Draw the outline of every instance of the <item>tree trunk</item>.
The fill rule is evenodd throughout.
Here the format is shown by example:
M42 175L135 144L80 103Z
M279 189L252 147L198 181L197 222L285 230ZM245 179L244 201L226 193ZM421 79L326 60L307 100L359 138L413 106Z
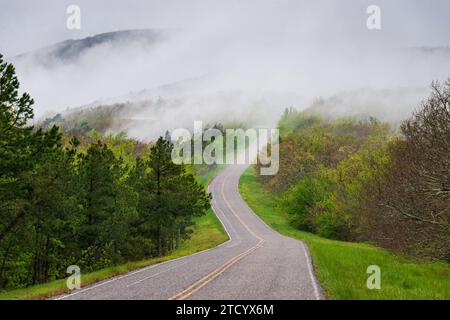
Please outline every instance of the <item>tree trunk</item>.
M158 227L157 235L158 239L158 256L162 256L162 242L161 227Z

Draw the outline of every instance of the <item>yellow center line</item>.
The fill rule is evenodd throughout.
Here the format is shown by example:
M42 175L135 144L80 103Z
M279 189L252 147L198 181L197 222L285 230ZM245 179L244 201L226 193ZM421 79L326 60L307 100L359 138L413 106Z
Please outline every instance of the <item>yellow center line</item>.
M225 196L224 191L225 182L229 176L226 176L223 181L221 188L221 194L227 206L233 214L244 227L258 240L259 240L257 244L246 251L237 255L233 257L227 261L221 266L205 276L200 279L185 289L177 294L169 298L169 300L181 300L185 299L191 295L199 290L218 276L224 272L237 262L257 249L262 246L265 240L256 234L241 218L231 206L229 202Z

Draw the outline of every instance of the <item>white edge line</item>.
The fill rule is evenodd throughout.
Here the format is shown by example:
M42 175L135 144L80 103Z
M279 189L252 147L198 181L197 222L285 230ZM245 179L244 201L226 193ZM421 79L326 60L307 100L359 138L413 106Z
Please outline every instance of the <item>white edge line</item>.
M127 287L130 287L140 283L147 280L155 277L166 272L176 269L186 264L187 264L187 262L183 262L181 263L176 265L170 268L161 271L151 275L143 278L132 283L127 285Z
M211 207L217 218L218 218L222 225L229 238L230 239L226 242L222 244L222 245L228 242L232 241L233 238L232 238L230 233L228 229L225 225L224 223L217 213L216 214L215 209L218 209L220 208L215 208L216 206L213 204L216 202L215 199L212 199ZM211 186L212 183L216 183L215 181L218 176L216 176L208 186L208 192L210 192ZM224 214L223 210L220 209L220 210L225 219L227 219ZM228 223L230 223L230 227L234 229L232 225L228 220ZM220 174L219 175L220 177Z
M224 225L224 223L224 222L218 215L219 210L222 215L223 220L224 220L229 224L230 230L231 230L235 233L240 243L240 239L239 234L238 234L229 220L226 216L224 212L224 211L214 204L216 202L213 198L213 202L211 205L213 211L217 211L216 214L223 225ZM229 238L234 240L236 238L231 237L231 235L228 231L225 226L224 227L224 228Z
M307 247L303 241L300 241L302 245L306 259L309 273L309 275L311 279L315 294L316 300L322 300L322 296L320 293L320 291L318 283L313 272L313 267L310 255L308 250Z
M224 223L216 213L215 213L222 225L229 238L227 241L215 247L211 248L186 256L181 257L163 262L143 268L133 272L131 272L121 276L115 277L109 280L101 282L95 285L74 292L69 294L64 295L53 300L61 300L65 298L69 297L97 288L101 286L127 277L150 269L174 262L179 260L184 259L200 254L205 253L209 251L220 247L233 240L227 228ZM303 241L299 240L301 242L307 262L309 274L313 285L315 295L317 300L321 300L321 296L319 292L317 281L312 270L312 264L311 259L305 245ZM267 227L272 230L274 230L261 218L246 204L247 206L254 215L256 217ZM239 191L239 181L238 184L238 193L242 200L246 203L242 198ZM211 206L213 210L214 213L214 206ZM210 189L208 186L208 193ZM214 177L213 181L216 179Z
M142 268L138 270L127 273L121 276L117 276L105 281L102 281L98 283L73 292L73 293L63 295L59 297L52 299L55 300L62 300L69 297L82 293L86 292L104 285L108 284L135 274L155 268L161 266L183 259L185 259L201 254L205 253L212 250L223 246L229 242L233 240L227 228L219 216L215 213L213 208L213 211L218 218L222 225L229 238L229 239L218 246L200 251L187 256L180 257ZM211 187L208 186L208 193ZM212 182L216 179L215 177Z

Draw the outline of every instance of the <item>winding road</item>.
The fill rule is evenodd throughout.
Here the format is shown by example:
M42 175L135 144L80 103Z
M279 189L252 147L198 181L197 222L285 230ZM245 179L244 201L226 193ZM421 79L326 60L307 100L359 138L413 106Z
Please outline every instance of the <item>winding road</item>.
M228 167L210 183L209 190L213 195L212 208L224 226L230 239L220 246L188 256L154 265L83 288L68 295L58 297L58 299L137 299L141 300L154 299L174 299L261 300L280 299L284 300L303 299L322 299L320 287L315 279L310 257L306 246L300 241L283 236L271 229L258 217L253 212L242 199L238 190L239 177L246 170L247 165L234 165Z

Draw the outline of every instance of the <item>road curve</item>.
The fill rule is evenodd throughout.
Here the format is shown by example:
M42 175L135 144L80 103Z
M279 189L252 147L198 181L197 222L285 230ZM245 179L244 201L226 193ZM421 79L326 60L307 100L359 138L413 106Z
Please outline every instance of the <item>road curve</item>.
M257 217L242 199L238 190L239 177L246 170L246 165L234 165L228 167L210 183L209 190L213 196L212 208L223 224L231 239L217 247L188 256L151 266L86 287L67 295L61 296L56 299L137 299L141 300L158 299L215 299L238 300L242 299L257 300L283 299L287 300L302 299L322 299L320 287L315 279L310 257L306 247L302 242L278 234Z

